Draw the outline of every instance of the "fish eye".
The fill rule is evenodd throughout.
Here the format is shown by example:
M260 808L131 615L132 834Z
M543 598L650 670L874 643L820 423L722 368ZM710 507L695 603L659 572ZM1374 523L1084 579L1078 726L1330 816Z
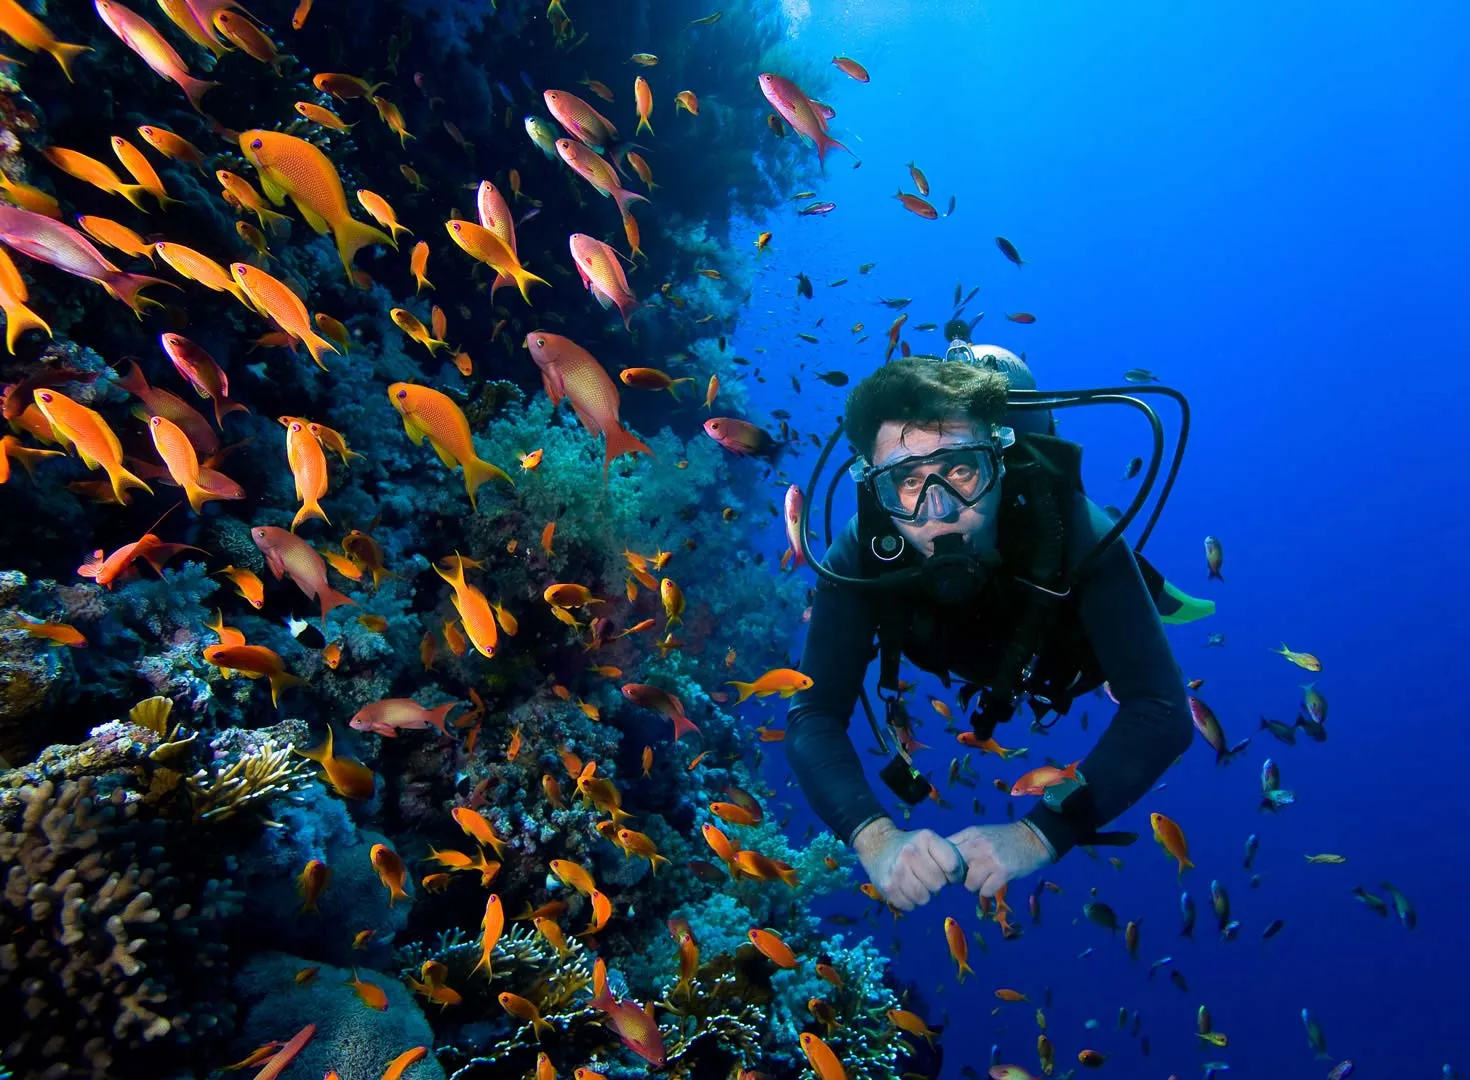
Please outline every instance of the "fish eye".
M258 139L253 140L251 144L252 149L258 150L262 148L263 144L262 140Z
M401 389L396 396L400 399L406 398L407 394L406 389Z

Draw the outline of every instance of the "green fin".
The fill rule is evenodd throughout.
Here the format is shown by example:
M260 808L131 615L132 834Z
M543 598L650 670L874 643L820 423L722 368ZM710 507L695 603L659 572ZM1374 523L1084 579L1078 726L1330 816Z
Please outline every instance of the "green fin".
M1213 601L1190 597L1165 580L1163 586L1164 597L1160 597L1161 618L1164 623L1174 625L1189 623L1214 614L1217 608ZM1168 606L1165 597L1173 601L1176 607L1167 613L1162 610L1164 606Z

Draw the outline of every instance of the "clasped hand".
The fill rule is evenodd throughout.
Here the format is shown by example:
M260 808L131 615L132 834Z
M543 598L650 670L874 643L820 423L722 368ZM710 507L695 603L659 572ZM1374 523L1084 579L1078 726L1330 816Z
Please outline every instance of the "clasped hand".
M870 879L887 901L900 911L909 911L927 902L947 884L963 880L966 889L989 898L1008 882L1029 875L1051 860L1049 850L1030 828L1021 822L998 825L971 826L945 838L929 829L904 832L889 822L876 823L870 828L883 830L872 837L858 837L859 856Z

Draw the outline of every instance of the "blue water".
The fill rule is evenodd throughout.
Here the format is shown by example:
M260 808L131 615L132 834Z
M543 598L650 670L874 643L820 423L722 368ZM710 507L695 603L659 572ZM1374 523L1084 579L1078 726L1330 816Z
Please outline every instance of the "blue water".
M1318 1077L1345 1056L1363 1077L1433 1077L1445 1062L1470 1070L1460 1031L1469 958L1461 909L1470 874L1459 763L1466 745L1459 684L1465 641L1463 438L1467 409L1467 136L1470 18L1460 6L1107 4L815 3L792 47L815 58L850 54L873 74L865 86L834 72L832 129L863 161L833 152L818 193L839 206L826 218L782 217L736 351L768 350L756 403L791 410L795 429L829 434L845 394L808 376L835 367L857 378L880 363L890 313L876 296L913 296L906 339L919 351L943 349L939 335L910 328L947 319L956 282L981 286L975 339L1025 351L1044 388L1116 384L1127 367L1147 367L1190 396L1195 424L1182 476L1147 553L1181 588L1218 601L1216 618L1170 631L1178 660L1234 739L1254 736L1246 755L1222 769L1201 741L1120 824L1145 834L1118 871L1077 851L1046 873L1066 891L1045 897L1042 926L1024 916L1029 881L1010 890L1025 937L1008 943L987 923L988 955L970 947L977 977L957 986L940 925L947 914L974 928L973 899L957 887L896 924L896 974L914 983L932 1023L947 1020L945 1077L988 1066L989 1050L1036 1070L1034 1006L1051 987L1050 1030L1062 1072L1085 1045L1114 1056L1104 1068L1114 1076L1196 1076L1206 1061L1228 1061L1235 1076ZM1060 433L1086 444L1088 490L1100 502L1123 502L1134 486L1118 481L1128 457L1147 452L1145 427L1132 416L1071 412ZM1330 700L1329 741L1285 746L1256 729L1261 714L1290 721L1308 675L1269 651L1283 642L1323 658L1318 684ZM1000 741L1069 761L1084 754L1111 708L1089 697L1045 740L1013 724ZM1184 880L1201 911L1193 942L1178 937L1178 887L1170 860L1145 837L1155 809L1183 825L1197 866ZM912 823L950 833L972 822L970 796L979 794L988 822L1004 820L1004 800L988 783L1022 770L983 759L979 792L953 789L954 811L918 808ZM1348 894L1385 879L1400 887L1418 907L1417 930L1375 916ZM939 211L956 195L954 216L924 222L892 200L912 158L927 173ZM1125 919L1142 919L1140 959L1080 916L1090 886ZM1274 817L1257 811L1260 765L1270 755L1299 802ZM1243 928L1236 942L1218 941L1207 895L1212 877L1226 885ZM931 714L919 760L941 788L952 749ZM1333 1061L1314 1061L1299 1014L1305 1006L1324 1027ZM1205 1047L1194 1037L1195 1009L1206 1003L1230 1047ZM1201 540L1212 533L1225 545L1224 583L1207 581ZM1153 1057L1115 1026L1119 1006L1140 1010ZM1241 852L1248 833L1260 834L1259 889L1249 889ZM1189 994L1145 970L1164 954L1188 977ZM1020 989L1033 999L990 1016L996 987ZM1027 261L1018 271L995 250L993 236L1008 236ZM850 728L865 761L878 766L861 713ZM817 283L814 301L794 297L798 270ZM1343 853L1343 866L1307 865L1305 853ZM793 830L812 821L794 788ZM815 453L810 448L790 469L804 483ZM856 895L832 907L852 914L872 905ZM861 320L873 339L856 347L848 327ZM1202 649L1207 631L1225 632L1225 649ZM805 361L801 396L783 375ZM1032 327L1004 321L1019 309L1037 314ZM1268 942L1259 933L1275 917L1287 926ZM1085 708L1093 719L1086 735L1072 721ZM787 775L777 751L767 774Z

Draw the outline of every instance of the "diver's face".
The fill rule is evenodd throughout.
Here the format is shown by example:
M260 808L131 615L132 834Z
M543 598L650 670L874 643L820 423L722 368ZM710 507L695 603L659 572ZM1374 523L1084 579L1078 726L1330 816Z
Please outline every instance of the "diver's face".
M935 537L955 532L964 537L966 547L974 552L995 548L996 521L1000 499L1000 486L997 482L974 506L967 507L950 500L952 510L947 516L930 518L922 522L912 522L893 519L894 524L906 541L925 557L933 556ZM886 421L880 428L875 442L872 459L873 465L880 468L905 458L928 455L948 447L987 441L988 435L968 420L951 420L936 426L917 427L898 421Z

